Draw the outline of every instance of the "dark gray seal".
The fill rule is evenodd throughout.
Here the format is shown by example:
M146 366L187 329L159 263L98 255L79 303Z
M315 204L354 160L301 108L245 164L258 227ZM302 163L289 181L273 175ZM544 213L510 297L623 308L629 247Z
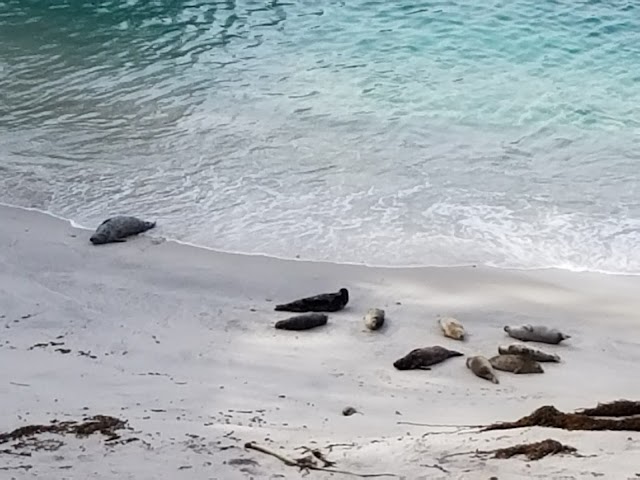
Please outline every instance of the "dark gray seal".
M520 326L505 326L504 331L513 338L523 341L530 341L551 344L558 344L564 340L571 338L571 336L563 333L556 329L540 325L535 326L528 324Z
M325 293L293 301L289 303L276 305L275 310L278 311L303 312L335 312L344 308L347 304L349 300L349 294L347 288L342 288L336 293Z
M327 324L328 318L326 314L318 313L309 313L301 315L295 316L279 321L275 325L275 329L294 330L306 330Z
M412 350L408 354L394 362L394 367L399 370L420 369L428 369L429 366L440 363L451 357L463 356L462 353L444 348L440 346L431 346L433 347L420 348Z
M495 356L489 359L490 364L494 369L510 372L517 374L544 373L544 371L539 363L527 357L510 354L500 354L502 355Z
M144 221L132 216L117 216L108 219L98 226L95 232L90 238L91 243L95 245L117 242L126 242L126 237L139 234L155 227L156 222L152 222Z

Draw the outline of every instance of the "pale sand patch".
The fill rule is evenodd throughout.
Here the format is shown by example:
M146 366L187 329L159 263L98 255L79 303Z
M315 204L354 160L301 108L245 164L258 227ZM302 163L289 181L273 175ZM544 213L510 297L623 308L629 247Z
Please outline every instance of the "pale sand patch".
M8 468L31 465L31 469L0 471L0 478L137 479L173 479L300 478L301 474L271 457L243 449L244 442L256 441L296 457L295 447L347 443L353 447L336 447L328 457L340 468L364 473L393 472L407 479L570 478L634 478L640 471L640 434L624 432L566 432L542 428L475 434L450 428L403 425L399 421L441 425L474 425L518 418L547 403L567 411L621 398L640 399L640 277L581 274L558 271L521 272L482 268L440 268L386 269L278 260L264 257L218 253L152 239L162 235L162 227L125 243L95 247L88 242L89 233L47 215L0 206L0 432L25 425L98 413L127 419L134 431L124 435L142 440L106 448L99 436L81 440L64 437L65 446L54 452L41 451L24 458L0 453L0 463ZM544 364L546 374L517 376L501 373L499 386L474 377L465 367L465 357L453 358L429 371L396 371L391 363L413 348L439 344L471 354L494 355L499 345L511 341L502 330L503 325L532 322L557 326L573 337L559 346L541 346L562 356L561 364ZM351 300L346 310L329 315L329 325L307 332L276 331L272 325L288 314L272 311L275 303L342 287L350 288ZM498 448L551 437L575 447L588 458L564 456L529 462L520 458L497 460L464 455L438 460L451 453ZM462 343L443 337L436 320L446 314L461 320L470 336ZM367 332L361 319L371 306L386 309L387 325L379 332ZM65 345L30 349L33 344L58 340ZM362 413L345 418L340 411L349 404ZM322 472L312 472L308 478L339 478ZM449 472L426 466L437 464Z

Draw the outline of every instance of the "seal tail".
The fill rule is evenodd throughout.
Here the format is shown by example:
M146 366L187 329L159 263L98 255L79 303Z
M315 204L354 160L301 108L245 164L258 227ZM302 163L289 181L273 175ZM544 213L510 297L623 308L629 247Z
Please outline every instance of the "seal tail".
M497 384L499 384L499 381L497 377L495 376L494 375L491 379L492 383Z

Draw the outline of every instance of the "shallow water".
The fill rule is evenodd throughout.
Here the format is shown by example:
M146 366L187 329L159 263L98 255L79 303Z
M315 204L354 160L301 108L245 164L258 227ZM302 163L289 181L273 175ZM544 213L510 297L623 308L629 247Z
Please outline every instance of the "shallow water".
M0 201L47 210L92 227L111 214L128 213L159 220L158 234L217 249L312 259L387 265L455 265L472 263L521 268L549 267L640 274L640 7L621 1L406 2L150 1L54 1L0 0Z

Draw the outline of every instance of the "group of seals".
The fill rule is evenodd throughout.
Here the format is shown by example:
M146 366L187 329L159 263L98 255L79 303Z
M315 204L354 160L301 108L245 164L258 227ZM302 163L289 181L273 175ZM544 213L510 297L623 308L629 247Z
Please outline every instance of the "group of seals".
M90 238L90 242L95 245L120 242L125 242L127 237L140 234L155 227L157 223L142 220L131 216L116 216L107 219L99 225L94 233Z
M275 328L285 330L294 330L298 331L312 329L326 324L328 320L328 316L324 313L319 312L336 312L345 308L349 300L349 291L345 288L341 288L338 292L332 293L324 293L295 300L285 304L279 304L275 306L274 311L283 311L303 313L277 322L276 321Z

